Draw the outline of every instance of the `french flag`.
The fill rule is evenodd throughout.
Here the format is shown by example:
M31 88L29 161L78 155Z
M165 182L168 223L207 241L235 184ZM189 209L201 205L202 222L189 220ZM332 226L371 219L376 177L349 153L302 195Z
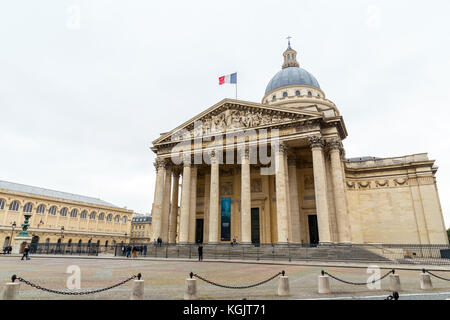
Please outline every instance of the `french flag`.
M231 74L219 77L219 85L221 85L227 83L237 84L237 72Z

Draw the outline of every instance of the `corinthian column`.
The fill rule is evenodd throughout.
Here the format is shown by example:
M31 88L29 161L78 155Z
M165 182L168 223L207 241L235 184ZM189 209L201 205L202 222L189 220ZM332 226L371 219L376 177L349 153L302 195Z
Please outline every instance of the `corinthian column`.
M177 225L178 207L179 189L179 181L180 171L178 168L174 168L176 169L173 169L173 174L172 197L172 201L170 210L169 227L169 243L175 243L176 239Z
M183 173L182 188L180 218L179 239L179 243L184 244L188 243L189 238L189 226L190 206L190 202L191 166L190 159L184 161L183 166Z
M162 239L165 242L163 243L168 242L169 215L170 207L171 181L172 171L171 167L167 166L165 174L164 187L163 202L161 218L161 230L160 234Z
M285 145L280 143L279 147L275 149L276 183L276 195L277 217L277 223L278 243L288 243L289 231L288 212L289 204L288 206L287 189L287 183L286 178L287 174L286 169L286 153L287 151Z
M243 244L251 244L251 201L250 178L250 170L249 153L249 149L242 151L241 158L241 219L242 241Z
M291 221L290 221L292 232L291 241L289 242L296 243L301 243L301 234L302 232L300 224L299 201L299 197L297 181L297 171L296 162L295 158L289 158L288 161L289 189L290 211L290 215Z
M341 160L340 156L342 147L340 141L336 140L327 141L328 146L331 160L331 169L334 197L335 206L336 210L337 224L339 236L339 242L344 243L351 243L350 233L350 229L344 185L344 181L342 173Z
M331 238L329 212L327 197L326 175L324 153L323 155L324 140L319 136L312 136L308 138L312 151L314 180L317 216L319 233L319 239L320 243L331 243Z
M219 237L219 232L218 228L219 224L219 165L217 157L214 151L211 154L211 172L210 195L210 199L209 222L209 239L208 243L218 243Z
M196 211L197 189L197 176L198 170L197 166L193 165L192 165L191 169L191 173L190 202L190 208L189 229L189 234L188 238L190 243L195 243L196 223Z
M152 238L155 239L161 236L161 220L162 210L164 195L164 185L166 161L162 159L157 158L154 164L157 172L156 172L155 195L152 216L152 231L153 235Z

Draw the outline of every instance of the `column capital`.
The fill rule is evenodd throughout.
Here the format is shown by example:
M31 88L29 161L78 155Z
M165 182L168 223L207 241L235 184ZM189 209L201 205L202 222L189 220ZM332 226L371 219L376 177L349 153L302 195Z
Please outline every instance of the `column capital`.
M276 153L278 153L287 154L288 150L288 148L284 142L280 142L276 145L275 149Z
M318 135L314 135L307 138L310 145L311 149L318 148L322 149L325 145L325 143L322 137Z
M209 151L209 154L211 163L217 163L218 159L218 151L216 150L213 150Z
M167 160L163 159L157 158L156 159L154 163L154 165L157 171L162 170L160 169L164 169L166 168L168 164Z
M189 154L183 154L182 158L183 160L183 166L192 166L192 156Z
M240 149L240 155L241 159L244 159L249 160L249 154L250 156L249 148L247 147Z
M326 141L326 145L329 152L334 151L339 151L341 158L344 159L345 155L345 151L342 144L341 140L336 138L332 138L334 139L327 139Z

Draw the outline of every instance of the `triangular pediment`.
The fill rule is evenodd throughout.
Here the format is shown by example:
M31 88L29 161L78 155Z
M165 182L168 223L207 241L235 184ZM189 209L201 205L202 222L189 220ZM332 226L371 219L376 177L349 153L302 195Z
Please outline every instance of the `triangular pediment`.
M178 139L171 139L175 136L179 136L181 132L190 132L195 136L203 136L235 131L239 131L274 126L313 119L317 119L322 118L322 114L318 112L308 111L303 111L291 108L271 106L238 100L225 99L213 106L174 129L169 132L163 134L157 139L153 141L153 145L168 143Z

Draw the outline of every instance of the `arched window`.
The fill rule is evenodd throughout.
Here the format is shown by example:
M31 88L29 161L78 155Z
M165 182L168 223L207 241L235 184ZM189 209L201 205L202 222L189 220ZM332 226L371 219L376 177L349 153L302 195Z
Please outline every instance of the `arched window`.
M290 54L287 54L288 59L290 59Z
M57 242L59 244L61 244L61 240L62 241L60 237Z
M78 242L78 243L79 248L82 244L82 242L81 238Z
M56 215L57 207L55 206L51 206L53 207L50 207L49 211L49 215L54 215L52 216Z
M119 215L116 215L114 219L116 223L119 223L120 219Z
M64 209L63 207L60 211L60 216L65 216L63 217L67 216L68 209L64 207Z
M98 221L99 220L103 221L105 217L105 214L104 213L100 213L98 217Z
M69 239L68 242L68 247L70 247L72 243L72 239Z
M122 218L122 223L125 224L127 223L127 218L128 217L124 216Z
M107 249L108 245L108 240L106 240L105 242L105 246Z
M97 241L97 246L100 246L100 240Z
M296 92L296 96L300 96L300 91L298 89Z
M3 210L5 205L5 201L2 199L0 199L0 210Z
M89 247L91 243L91 239L89 239L88 241L88 245Z
M10 205L9 210L14 211L18 211L19 209L19 202L17 201L13 201Z
M276 100L276 95L273 95L272 98L272 100Z
M7 236L4 241L3 248L6 248L4 247L9 246L10 242L10 238L11 237Z
M76 209L72 209L71 214L70 212L70 217L72 218L76 218L78 214L78 210Z
M38 214L44 214L45 212L45 205L42 204L38 206L36 212Z
M112 214L108 214L107 217L107 221L110 222L112 221Z
M87 211L85 210L83 210L80 215L81 220L82 219L86 219L87 217Z
M287 92L283 92L283 97L287 97L288 95L288 93Z
M23 211L23 212L28 213L32 212L33 207L32 203L29 203L25 204Z
M92 220L95 220L96 218L96 213L95 212L91 212L89 217L91 221Z
M48 237L45 242L47 244L51 243L50 242L50 239Z
M308 96L312 96L312 92L310 91L308 91Z

